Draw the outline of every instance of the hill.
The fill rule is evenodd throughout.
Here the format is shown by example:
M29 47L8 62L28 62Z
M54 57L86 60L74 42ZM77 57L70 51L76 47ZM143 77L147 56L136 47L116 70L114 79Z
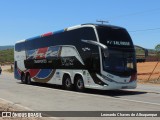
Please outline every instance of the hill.
M0 50L13 49L15 47L13 45L10 45L6 46L0 46Z

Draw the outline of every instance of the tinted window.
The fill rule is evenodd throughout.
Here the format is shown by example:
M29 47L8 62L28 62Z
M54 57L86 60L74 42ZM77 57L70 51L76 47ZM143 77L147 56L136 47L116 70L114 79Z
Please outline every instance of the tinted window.
M50 36L45 37L41 37L30 40L29 39L26 43L26 49L29 50L41 48L50 46L63 45L71 45L78 46L82 43L81 40L82 39L92 40L96 40L96 38L93 28L87 27L89 28L83 28L67 31L60 33L55 34Z
M91 57L92 53L100 54L99 53L99 51L98 46L97 46L80 41L83 39L88 40L92 40L97 41L96 38L96 36L93 28L89 27L85 27L83 28L76 29L74 30L66 31L59 33L54 34L50 36L45 37L41 37L30 40L29 39L26 43L26 48L27 52L32 52L36 49L41 48L52 46L63 45L72 45L76 47L77 51L80 55L86 67L89 68L90 65L91 67L92 60L91 62ZM99 63L100 65L100 62L97 62L97 64Z
M136 71L136 66L135 53L133 52L124 51L116 50L109 50L109 56L105 57L103 53L102 52L103 58L102 56L103 60L103 67L104 71L106 71L116 75L123 76L128 76L132 73Z
M97 27L98 34L99 36L100 42L110 47L117 47L121 48L126 47L124 48L129 48L133 47L133 44L131 39L128 33L125 29L116 27Z
M18 42L15 46L15 51L19 52L25 50L25 43L23 42L19 43Z
M28 50L35 49L33 43L34 45L34 41L30 41L32 40L28 41L30 40L26 41L26 49Z

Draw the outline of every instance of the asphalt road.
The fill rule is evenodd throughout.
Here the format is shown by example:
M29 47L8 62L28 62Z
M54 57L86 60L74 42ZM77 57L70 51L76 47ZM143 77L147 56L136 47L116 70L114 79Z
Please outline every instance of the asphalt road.
M14 79L12 75L7 75L4 74L0 75L0 98L4 99L8 101L12 101L15 104L17 104L25 107L31 110L40 111L160 111L160 86L154 85L145 85L139 84L137 88L138 89L130 90L126 90L106 91L88 90L84 93L81 93L73 91L67 91L60 88L62 87L45 84L39 84L29 85L21 84L20 81Z

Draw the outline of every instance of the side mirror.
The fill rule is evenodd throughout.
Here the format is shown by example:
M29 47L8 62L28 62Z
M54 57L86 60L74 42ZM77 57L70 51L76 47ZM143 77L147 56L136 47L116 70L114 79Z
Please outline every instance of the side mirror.
M149 56L148 55L148 51L149 50L145 49L145 57Z

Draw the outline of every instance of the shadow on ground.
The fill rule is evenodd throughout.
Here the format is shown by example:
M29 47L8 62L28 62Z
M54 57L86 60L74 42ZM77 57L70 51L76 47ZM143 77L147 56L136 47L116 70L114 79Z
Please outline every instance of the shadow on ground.
M149 92L146 92L139 91L125 90L99 90L89 89L85 89L84 93L88 94L92 94L106 96L118 97L119 96L128 96L132 95L145 94ZM32 83L33 88L35 86L36 86L48 88L54 89L67 91L68 90L64 90L62 87L62 86L50 84L44 83ZM70 92L78 92L74 90L72 91ZM20 84L23 84L19 82L17 82Z

